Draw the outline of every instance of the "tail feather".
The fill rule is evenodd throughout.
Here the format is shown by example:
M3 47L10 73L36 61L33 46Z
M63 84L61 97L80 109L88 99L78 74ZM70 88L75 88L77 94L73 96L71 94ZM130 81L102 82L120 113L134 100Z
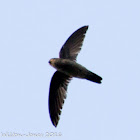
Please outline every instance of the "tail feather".
M99 76L94 73L91 72L87 74L86 79L92 81L92 82L101 83L102 77Z

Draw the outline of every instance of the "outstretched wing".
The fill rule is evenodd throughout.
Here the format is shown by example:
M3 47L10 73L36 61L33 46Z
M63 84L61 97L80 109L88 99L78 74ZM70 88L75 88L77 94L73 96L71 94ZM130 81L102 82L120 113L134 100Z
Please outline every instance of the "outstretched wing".
M49 112L51 120L54 126L56 127L58 123L60 114L61 114L61 110L64 103L64 100L66 97L67 88L69 81L70 83L71 77L68 76L63 73L62 73L58 71L56 71L53 76L51 80L49 95Z
M82 27L77 30L70 36L62 47L60 51L59 56L60 58L69 59L75 61L76 61L76 58L78 54L81 49L83 41L85 37L86 32L88 28L88 26L84 26Z

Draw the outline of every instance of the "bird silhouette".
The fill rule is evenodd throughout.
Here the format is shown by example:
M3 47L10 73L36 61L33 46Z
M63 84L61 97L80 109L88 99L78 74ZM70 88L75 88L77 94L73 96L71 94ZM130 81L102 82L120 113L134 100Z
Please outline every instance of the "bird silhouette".
M64 101L66 97L67 88L70 81L73 77L90 80L90 81L98 83L101 83L102 78L94 73L90 71L83 66L77 63L76 60L77 56L81 49L86 32L88 28L88 26L83 26L74 32L67 40L62 47L59 54L59 58L53 58L49 60L50 65L56 69L57 70L54 74L51 80L50 88L49 93L49 111L50 117L52 122L55 127L57 126L60 118L62 107L64 103Z

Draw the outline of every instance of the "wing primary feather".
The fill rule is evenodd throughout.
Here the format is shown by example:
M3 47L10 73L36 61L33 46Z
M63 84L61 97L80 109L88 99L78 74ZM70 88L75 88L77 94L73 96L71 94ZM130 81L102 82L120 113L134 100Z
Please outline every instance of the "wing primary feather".
M49 112L51 120L54 126L56 127L59 121L61 113L61 110L63 106L65 98L66 98L67 87L69 82L70 82L71 78L71 77L68 76L63 73L62 73L58 71L56 71L53 76L51 80L49 95Z
M88 26L84 26L80 28L73 33L66 41L62 47L60 51L59 56L60 58L69 59L75 61L76 61L76 58L81 49L85 36L86 32L88 28Z

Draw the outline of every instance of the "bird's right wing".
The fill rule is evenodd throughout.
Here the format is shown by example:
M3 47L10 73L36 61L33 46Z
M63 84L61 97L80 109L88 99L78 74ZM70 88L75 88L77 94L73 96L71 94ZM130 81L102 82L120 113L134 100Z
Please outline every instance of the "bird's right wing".
M64 100L66 97L67 88L69 81L70 83L71 77L68 76L63 73L62 73L58 71L56 71L53 76L51 80L49 95L49 112L51 120L54 126L56 127L58 123L60 114L61 114L61 110L64 103Z
M81 28L77 30L70 36L62 47L59 54L59 57L65 59L69 59L75 61L76 61L76 58L81 49L83 42L83 41L85 37L86 32L88 28L88 26L85 26L81 27Z

